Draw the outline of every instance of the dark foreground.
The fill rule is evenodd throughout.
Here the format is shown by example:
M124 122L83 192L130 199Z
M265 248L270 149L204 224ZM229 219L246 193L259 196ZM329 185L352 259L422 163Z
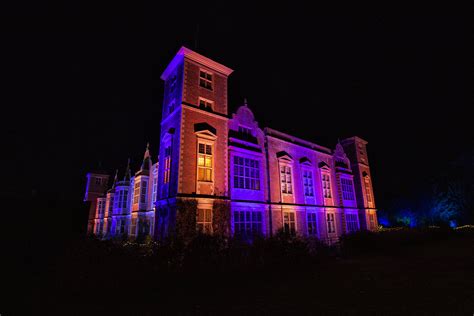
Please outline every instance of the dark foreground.
M339 249L318 248L318 254L308 254L306 243L299 241L285 241L263 242L252 248L236 244L230 249L223 250L221 241L204 238L185 251L179 246L157 248L153 246L123 245L89 239L67 242L60 247L61 251L48 254L47 259L33 267L31 295L25 298L33 314L99 315L236 314L420 314L473 315L474 308L474 234L470 232L459 233L451 232L408 232L389 232L384 235L360 236L346 242L345 246Z

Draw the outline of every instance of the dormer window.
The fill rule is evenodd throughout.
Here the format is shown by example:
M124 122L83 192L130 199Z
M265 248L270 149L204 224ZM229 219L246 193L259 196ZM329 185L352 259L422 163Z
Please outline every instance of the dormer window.
M213 108L214 102L203 98L199 98L199 107L206 110L213 110Z
M245 136L252 136L252 134L251 129L243 126L239 126L239 130L238 128L239 133L240 133Z
M202 70L200 70L199 79L199 83L200 87L202 87L212 91L212 85L213 75L210 73L206 71Z

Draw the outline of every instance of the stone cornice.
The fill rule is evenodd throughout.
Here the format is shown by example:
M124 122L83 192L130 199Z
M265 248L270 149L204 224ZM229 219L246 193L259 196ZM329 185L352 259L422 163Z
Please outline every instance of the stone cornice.
M187 48L183 46L180 49L172 60L167 67L161 76L161 80L166 80L169 75L180 62L185 58L186 58L215 71L224 75L225 76L229 76L233 71L233 69L227 67L210 59Z

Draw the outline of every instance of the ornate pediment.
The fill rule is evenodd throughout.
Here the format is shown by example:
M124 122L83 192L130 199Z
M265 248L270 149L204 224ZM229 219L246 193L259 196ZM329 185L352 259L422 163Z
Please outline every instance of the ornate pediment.
M211 140L215 140L217 137L217 132L215 128L209 124L204 122L202 123L196 123L194 126L194 130L196 135L201 138L205 138Z
M285 151L281 151L276 154L276 155L278 159L285 161L291 162L293 161L293 157Z
M308 166L312 166L312 164L310 160L308 159L310 158L304 157L299 160L300 164Z

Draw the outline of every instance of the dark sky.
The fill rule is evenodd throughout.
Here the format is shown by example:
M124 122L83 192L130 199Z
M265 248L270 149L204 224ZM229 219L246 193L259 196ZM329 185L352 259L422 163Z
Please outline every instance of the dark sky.
M357 135L367 140L378 206L382 209L394 197L424 186L455 157L473 146L472 116L467 113L472 104L472 27L469 16L416 14L391 17L384 15L327 15L313 7L293 4L267 6L262 8L237 2L232 6L209 2L207 8L177 2L164 6L163 2L91 3L72 1L59 7L36 5L16 12L3 21L4 72L8 77L7 92L12 95L5 105L9 114L4 116L7 144L14 147L14 151L5 153L4 172L16 179L2 191L29 197L34 189L39 195L77 200L83 198L85 174L100 163L107 169L124 168L128 157L138 166L148 140L156 158L160 126L163 85L159 77L180 46L184 45L235 70L229 80L229 105L233 112L245 96L261 127L268 126L334 149L337 139Z

